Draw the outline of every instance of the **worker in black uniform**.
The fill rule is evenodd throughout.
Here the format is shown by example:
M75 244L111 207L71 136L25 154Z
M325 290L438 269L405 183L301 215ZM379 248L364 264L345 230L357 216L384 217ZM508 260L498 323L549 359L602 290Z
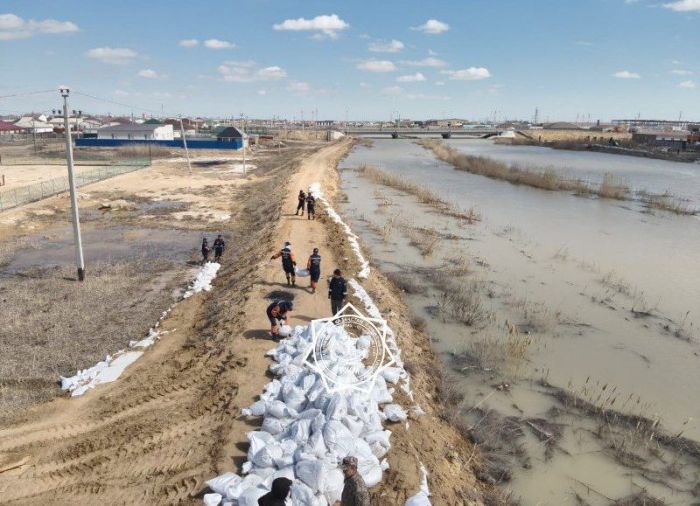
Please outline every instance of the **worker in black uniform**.
M332 314L335 315L342 309L347 295L347 285L345 280L342 276L340 269L334 269L333 276L329 284L328 298L331 300L331 304Z
M273 302L267 307L266 313L271 325L271 335L273 339L279 340L279 328L280 324L287 324L287 313L293 310L293 301L282 300Z
M296 210L295 215L298 215L300 210L301 210L301 216L305 215L304 214L304 210L306 199L306 195L304 191L300 189L298 196L298 205Z
M215 262L219 262L224 251L225 247L225 242L221 234L219 234L213 243L213 247L215 255Z
M207 238L205 237L204 236L201 247L202 260L202 264L206 263L209 259L210 249Z
M306 198L307 208L307 219L309 220L314 219L315 221L315 197L309 192Z
M312 254L309 258L307 262L307 268L310 274L310 284L312 293L315 293L318 281L320 277L321 271L321 257L319 254L319 249L314 247Z
M296 260L291 250L291 243L287 241L282 249L271 257L273 260L281 257L282 267L287 280L287 285L295 286L295 282L296 274L295 276Z

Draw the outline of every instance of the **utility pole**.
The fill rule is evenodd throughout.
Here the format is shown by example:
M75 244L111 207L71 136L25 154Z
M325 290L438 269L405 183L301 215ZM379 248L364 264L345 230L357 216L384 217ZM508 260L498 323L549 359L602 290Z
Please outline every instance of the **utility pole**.
M32 112L32 125L33 141L33 145L35 155L37 153L36 136L36 128L35 123L34 112Z
M63 110L64 116L64 127L66 139L66 145L67 163L70 193L72 216L72 221L76 254L76 260L78 279L80 281L84 281L85 275L85 269L79 218L79 214L76 189L73 172L73 155L71 134L68 115L68 98L70 89L63 87L58 89L64 100Z
M192 172L190 158L187 144L186 139L186 137L182 120L182 118L180 115L179 119L181 130L181 135L183 142L183 146L185 150L188 164L188 167L189 175L192 175Z

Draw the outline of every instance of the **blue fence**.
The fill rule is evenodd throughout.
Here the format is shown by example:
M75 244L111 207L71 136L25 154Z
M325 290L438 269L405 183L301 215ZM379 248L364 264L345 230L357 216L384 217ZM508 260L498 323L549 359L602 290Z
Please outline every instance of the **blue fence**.
M77 147L115 147L129 145L157 145L169 147L184 148L183 139L167 140L146 140L108 139L84 138L79 138L74 140ZM240 149L244 146L242 139L233 139L224 141L214 140L187 139L187 147L190 149Z

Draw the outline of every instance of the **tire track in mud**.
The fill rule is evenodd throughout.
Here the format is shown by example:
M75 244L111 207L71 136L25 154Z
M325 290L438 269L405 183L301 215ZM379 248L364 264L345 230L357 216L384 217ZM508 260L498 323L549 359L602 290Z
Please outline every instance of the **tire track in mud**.
M258 280L259 272L246 261L225 266L220 275L214 298L205 295L194 297L176 307L164 325L179 328L148 352L117 382L99 387L81 400L60 399L37 407L24 416L26 421L0 430L0 459L29 456L31 461L20 468L0 474L0 503L5 504L148 504L199 503L195 497L202 489L204 480L215 474L222 459L221 441L230 427L230 421L238 415L239 371L248 364L232 347L232 336L241 332L245 323L242 311L249 289ZM285 182L310 149L296 149L287 155L286 161L272 169L262 170L246 186L248 196L238 209L235 229L226 232L246 239L237 252L239 258L265 258L275 239L273 227L286 195Z

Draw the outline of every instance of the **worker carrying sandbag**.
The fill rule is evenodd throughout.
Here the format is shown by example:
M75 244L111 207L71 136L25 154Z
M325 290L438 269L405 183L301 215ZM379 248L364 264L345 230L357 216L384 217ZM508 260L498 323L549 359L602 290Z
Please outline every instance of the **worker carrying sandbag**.
M309 272L310 276L310 285L312 293L315 293L318 281L319 281L321 273L321 257L319 254L319 248L314 248L312 254L309 258L307 262L307 268Z
M287 285L295 286L296 276L295 272L296 260L291 250L291 243L287 241L282 249L270 258L273 260L281 257L283 271L284 271L287 281Z
M278 340L282 337L287 337L280 334L280 324L284 324L286 327L287 319L287 313L293 310L293 301L281 300L283 301L275 301L268 306L266 312L271 325L271 336L274 340Z

